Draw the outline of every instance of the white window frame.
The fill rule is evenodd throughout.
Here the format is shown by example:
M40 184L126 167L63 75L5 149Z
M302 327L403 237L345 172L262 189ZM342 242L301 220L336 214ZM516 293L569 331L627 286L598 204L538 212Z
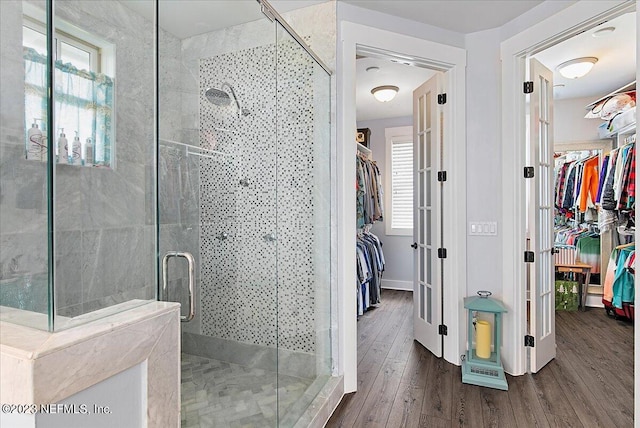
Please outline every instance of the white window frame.
M62 41L82 50L89 51L91 55L91 69L90 71L107 75L112 78L116 78L115 59L115 45L91 33L73 25L61 19L56 19L54 34L56 38L56 53L55 60L59 57L58 53L60 50L59 46ZM34 30L46 35L46 17L43 10L29 3L23 2L23 20L22 24Z
M56 29L55 34L55 59L60 58L62 49L62 43L65 43L78 49L89 53L90 57L90 71L100 73L101 71L100 48L86 41L82 40L63 31ZM42 34L46 38L47 31L44 24L26 15L24 15L23 26Z
M404 126L400 127L385 128L385 148L386 152L385 173L385 211L386 215L384 219L386 235L413 236L413 228L394 228L393 225L393 170L392 147L394 141L400 141L413 142L413 126ZM411 177L413 177L413 163L409 166ZM410 216L413 221L413 207L410 212ZM411 194L413 197L413 190Z

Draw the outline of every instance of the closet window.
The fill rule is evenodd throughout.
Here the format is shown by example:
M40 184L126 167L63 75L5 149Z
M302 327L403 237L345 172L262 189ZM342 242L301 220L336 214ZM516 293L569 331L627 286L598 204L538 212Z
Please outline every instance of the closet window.
M386 235L412 235L413 231L413 132L412 127L385 128L386 150L387 156L386 169L387 195L386 199L387 209L387 216L385 223Z

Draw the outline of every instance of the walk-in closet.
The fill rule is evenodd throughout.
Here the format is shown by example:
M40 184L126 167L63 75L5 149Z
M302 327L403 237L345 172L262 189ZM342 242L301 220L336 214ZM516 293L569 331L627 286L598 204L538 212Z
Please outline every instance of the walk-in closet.
M629 321L634 319L635 191L636 89L635 66L635 13L627 13L540 53L535 57L547 67L554 70L553 113L554 122L553 167L553 247L555 271L555 311L599 310L613 318ZM571 67L580 62L593 70L584 75L565 75Z
M580 148L567 145L556 145L554 152L554 170L555 182L554 195L555 215L554 224L555 262L558 275L556 279L556 309L571 310L587 306L587 296L592 295L591 306L603 305L609 314L633 319L633 271L635 220L635 121L628 118L635 117L635 81L587 106L586 118L603 119L598 131L601 143L583 143ZM578 282L573 277L581 275ZM572 277L565 281L566 276Z

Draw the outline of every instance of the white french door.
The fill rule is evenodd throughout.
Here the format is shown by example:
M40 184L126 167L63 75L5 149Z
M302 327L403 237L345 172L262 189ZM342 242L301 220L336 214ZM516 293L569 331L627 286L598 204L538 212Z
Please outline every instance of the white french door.
M439 327L442 323L442 260L438 258L438 249L443 247L442 242L442 183L438 181L438 173L442 168L442 152L444 109L437 103L438 95L444 84L444 75L438 71L436 75L416 89L413 94L414 161L414 225L413 229L414 241L414 291L413 295L414 327L414 338L439 358L443 355L443 337L439 333Z
M529 250L533 252L533 262L529 270L529 290L530 314L529 333L533 338L533 346L530 353L530 371L536 373L556 356L555 325L555 298L553 244L554 246L553 227L554 207L553 198L554 193L553 180L553 130L552 126L553 108L553 73L535 59L530 59L530 75L533 82L533 92L530 96L529 151L529 165L534 167L534 177L528 179L528 228Z

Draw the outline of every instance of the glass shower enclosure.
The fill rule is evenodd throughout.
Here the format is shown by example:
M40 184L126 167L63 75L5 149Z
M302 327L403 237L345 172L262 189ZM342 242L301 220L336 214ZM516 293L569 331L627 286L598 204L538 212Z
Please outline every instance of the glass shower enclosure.
M67 329L159 299L182 303L182 426L294 426L331 375L330 249L330 73L266 1L240 0L232 2L29 0L0 1L0 295L0 320L51 331ZM227 17L223 25L215 17Z
M188 34L163 26L163 16L174 16L171 3L159 2L159 192L160 254L168 255L164 298L182 302L183 330L183 423L189 426L294 426L331 373L330 334L330 75L278 20L268 4L252 2L236 2L249 8L243 21L231 26L203 31L194 20ZM200 2L202 7L193 18L223 13L221 4ZM195 261L194 279L189 277L189 256ZM196 284L190 294L189 284Z

